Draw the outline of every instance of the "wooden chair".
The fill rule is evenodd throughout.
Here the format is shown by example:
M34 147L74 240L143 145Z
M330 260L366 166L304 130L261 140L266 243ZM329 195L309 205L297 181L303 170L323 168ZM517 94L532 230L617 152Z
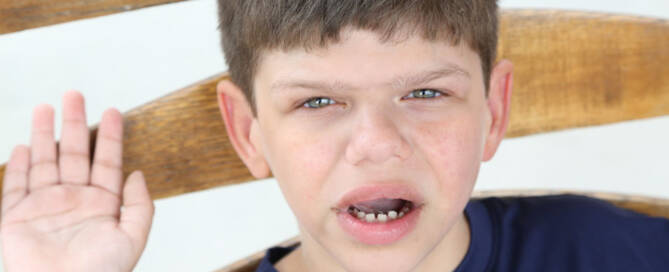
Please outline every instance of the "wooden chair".
M581 12L526 10L503 10L501 16L499 58L511 59L515 64L515 79L510 126L506 136L514 137L579 127L590 126L665 115L669 113L669 21L664 20ZM222 72L125 113L124 171L126 175L133 169L143 169L152 197L156 199L253 180L228 141L217 107L215 84L228 76ZM0 34L42 26L173 2L181 0L123 0L83 1L65 0L51 1L46 5L27 0L0 1ZM669 200L630 195L572 191L568 193L582 194L604 199L618 206L654 216L669 217ZM262 251L218 271L253 271L264 253ZM489 191L475 193L475 197L493 196L557 194L565 191ZM284 244L297 243L295 237ZM0 169L0 178L4 172L4 164ZM146 138L154 139L148 146ZM96 134L96 128L91 128L91 133Z

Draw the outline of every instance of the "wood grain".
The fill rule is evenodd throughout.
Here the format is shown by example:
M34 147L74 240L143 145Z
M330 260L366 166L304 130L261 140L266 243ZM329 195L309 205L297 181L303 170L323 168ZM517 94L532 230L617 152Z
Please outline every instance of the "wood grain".
M597 125L669 114L669 36L669 21L664 20L593 13L557 11L510 10L504 12L501 22L498 55L502 58L510 59L515 65L514 88L512 99L512 113L507 137L512 137L577 127Z
M125 114L124 165L124 172L128 174L135 169L144 170L152 197L156 199L210 188L215 186L233 184L254 179L238 157L229 142L219 110L216 97L216 83L227 76L218 75L154 101Z
M515 62L516 70L510 127L506 137L512 137L576 127L602 124L669 114L669 59L669 21L588 13L545 11L504 11L502 18L500 56ZM156 199L209 188L253 180L229 143L217 106L215 84L227 76L219 74L125 113L124 171L126 175L137 169L144 171L152 197ZM4 165L0 170L0 177L4 171Z
M124 114L123 170L126 176L135 170L142 170L146 178L151 196L155 199L197 191L217 186L237 183L252 180L252 176L237 156L229 142L219 112L215 87L217 82L227 76L222 74L207 79L136 108ZM94 149L96 129L92 128L92 143L90 148ZM0 177L4 177L4 164L0 168Z
M163 4L184 1L182 0L0 0L0 34L13 32L81 19L94 17L132 10Z

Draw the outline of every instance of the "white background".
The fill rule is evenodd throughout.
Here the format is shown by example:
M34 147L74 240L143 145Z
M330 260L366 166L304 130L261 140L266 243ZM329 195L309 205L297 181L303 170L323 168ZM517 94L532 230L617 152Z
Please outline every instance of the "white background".
M89 124L97 123L104 109L111 106L125 111L226 69L219 45L215 0L203 0L172 4L10 34L0 35L0 161L6 161L13 145L29 143L29 128L32 108L39 103L51 103L60 111L60 96L68 89L78 89L86 95ZM653 196L669 197L669 175L667 171L669 148L669 116L606 126L568 131L507 140L501 146L494 160L482 166L477 189L521 188L561 188L634 193ZM297 234L296 224L273 179L222 188L156 201L156 214L148 245L137 267L136 271L209 271ZM501 7L567 8L643 15L669 19L669 2L662 0L631 1L627 0L567 1L501 0ZM61 127L57 123L57 136Z

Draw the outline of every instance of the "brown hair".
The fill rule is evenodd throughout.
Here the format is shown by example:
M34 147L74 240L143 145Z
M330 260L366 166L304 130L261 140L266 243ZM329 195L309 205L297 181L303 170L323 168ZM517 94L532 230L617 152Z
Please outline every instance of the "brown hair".
M282 49L287 50L301 47L308 49L317 46L324 46L339 40L340 31L345 27L352 27L379 33L383 41L388 41L403 31L413 34L418 34L426 40L445 40L456 46L462 40L479 55L487 94L492 64L495 58L497 41L497 0L218 0L219 27L221 31L221 41L232 81L242 89L255 112L253 89L253 79L262 50Z

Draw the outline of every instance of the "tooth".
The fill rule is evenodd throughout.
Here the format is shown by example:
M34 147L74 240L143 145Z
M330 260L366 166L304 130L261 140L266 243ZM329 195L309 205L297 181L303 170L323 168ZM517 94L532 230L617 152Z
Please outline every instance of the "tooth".
M396 211L392 210L388 212L388 216L390 219L394 219L397 218L397 214L398 215Z
M388 218L389 217L385 214L378 214L377 219L380 222L386 222Z
M365 214L366 215L364 212L360 211L358 211L357 214L356 214L359 219L361 219L365 218Z
M398 216L400 218L404 216L404 212L402 211L401 211Z
M409 211L409 207L406 206L402 208L402 211L405 212L405 213Z
M368 222L373 222L377 219L375 219L375 215L372 213L367 214L365 216L365 220Z

